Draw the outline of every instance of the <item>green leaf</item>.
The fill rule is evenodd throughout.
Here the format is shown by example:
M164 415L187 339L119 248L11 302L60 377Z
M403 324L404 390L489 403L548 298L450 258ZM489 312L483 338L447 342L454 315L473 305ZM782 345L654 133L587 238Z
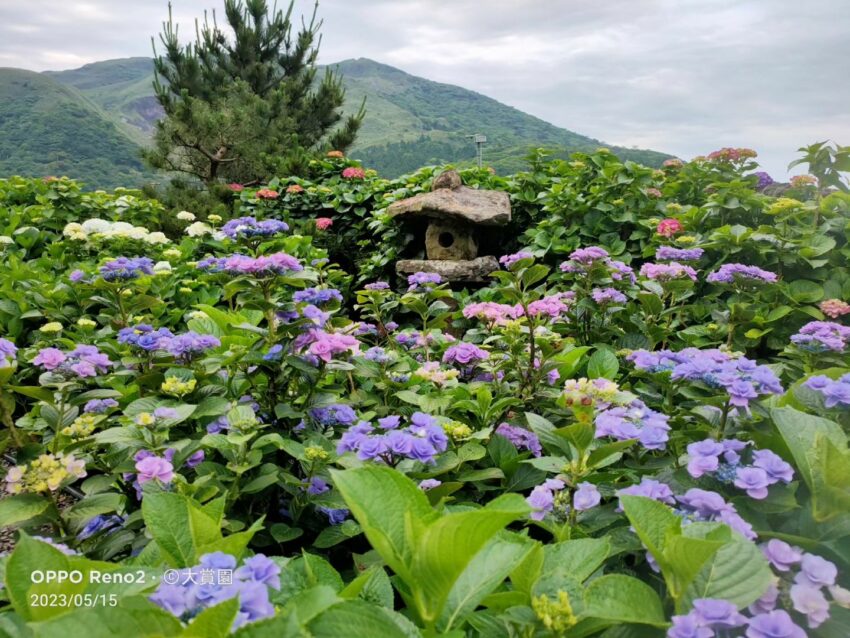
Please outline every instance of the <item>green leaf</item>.
M199 547L209 547L222 539L218 522L195 503L181 494L166 492L153 492L145 494L142 500L142 512L148 531L154 539L166 559L173 567L189 567L198 563Z
M408 568L414 551L413 540L410 536L414 525L420 526L434 514L426 495L415 483L401 473L390 468L370 465L343 471L331 470L332 479L351 512L360 524L371 545L394 571L407 580L409 576Z
M598 349L590 358L587 365L588 378L601 378L614 379L619 369L619 362L617 356L610 349Z
M543 573L562 572L580 582L584 581L600 568L610 553L610 541L604 537L571 540L544 546L544 560L542 569Z
M0 501L0 528L13 527L22 525L37 517L49 516L53 518L57 515L55 508L49 499L37 494L24 493L15 495L7 496Z
M358 598L392 610L394 603L394 595L391 581L382 567L378 565L373 565L354 579L339 593L342 598Z
M515 534L502 533L492 538L474 557L452 587L437 626L445 633L468 613L474 610L486 596L502 583L505 579L537 545L532 539Z
M206 609L195 617L186 628L182 635L186 638L225 638L229 634L239 608L239 597L234 597Z
M724 543L701 568L685 591L682 600L681 609L685 610L690 609L694 600L701 598L722 598L730 601L742 608L752 603L763 595L773 578L770 568L762 553L754 543L743 541Z
M82 529L93 517L103 514L114 513L123 507L124 496L120 494L108 492L91 495L76 503L65 511L64 516L67 522L71 524L74 529Z
M394 611L358 600L350 600L331 607L309 623L307 627L313 638L384 638L421 638L421 633L409 620Z
M790 407L772 408L770 412L772 418L794 459L796 466L809 488L814 491L815 481L814 475L818 468L812 464L812 452L816 450L816 437L823 436L839 447L846 446L846 438L840 425L830 420L804 413Z
M73 637L98 638L113 638L117 636L125 636L135 638L155 638L196 634L182 634L181 624L175 616L147 601L140 601L131 608L100 606L81 609L38 625L37 638L68 638ZM219 634L206 634L213 637Z
M313 544L314 547L321 548L328 548L357 536L362 533L361 527L355 521L347 520L338 525L332 525L325 528L320 532Z
M584 594L584 610L581 616L596 618L618 623L634 623L665 627L667 622L659 595L647 584L635 578L618 574L610 574L593 580L586 588Z

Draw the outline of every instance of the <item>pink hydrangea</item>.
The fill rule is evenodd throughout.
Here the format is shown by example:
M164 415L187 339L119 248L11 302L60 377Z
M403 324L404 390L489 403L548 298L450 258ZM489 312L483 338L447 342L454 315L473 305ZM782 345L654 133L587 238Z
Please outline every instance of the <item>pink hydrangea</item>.
M55 370L57 368L66 360L66 356L61 350L54 348L45 348L40 350L38 354L32 362L35 365L40 366L49 371Z
M658 235L669 238L683 231L684 227L680 221L672 218L668 218L659 222L656 231Z
M838 299L830 299L822 302L819 306L820 310L827 316L834 319L847 314L850 313L850 304Z
M647 196L655 198L660 198L662 197L662 193L659 189L652 187L648 188L647 188L645 192Z
M290 184L286 189L286 193L291 194L296 194L300 193L304 191L304 189L301 185L297 184Z
M279 193L275 190L265 188L257 191L255 195L259 199L275 199L279 197Z
M502 325L516 317L516 311L515 307L505 304L493 302L479 302L465 306L462 312L463 316L468 319L476 318L494 325Z
M241 184L237 183L231 183L227 185L229 189L234 192L239 192L243 191L245 187Z
M142 484L155 479L165 483L170 483L174 476L173 465L166 459L156 456L148 456L136 462L135 467L137 474L138 483Z
M314 339L308 348L308 352L326 363L330 362L336 355L347 353L355 354L359 352L360 344L358 340L353 336L337 333L328 333L320 330L316 330L313 335Z
M320 217L315 220L316 229L323 231L329 229L333 224L333 220L330 218L324 217Z
M342 177L345 179L361 179L365 178L365 170L359 167L346 167L342 172Z

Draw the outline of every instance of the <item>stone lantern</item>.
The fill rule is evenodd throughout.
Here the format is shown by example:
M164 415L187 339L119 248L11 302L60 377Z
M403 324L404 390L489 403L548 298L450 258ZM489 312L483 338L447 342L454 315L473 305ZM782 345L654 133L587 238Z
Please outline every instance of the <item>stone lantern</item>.
M499 264L494 256L479 256L480 236L484 228L503 226L511 220L510 200L508 194L500 191L481 190L464 187L457 171L446 171L434 180L431 191L391 204L388 209L389 217L403 219L424 219L427 223L425 230L417 239L424 248L426 259L411 259L399 260L396 265L398 275L407 275L416 272L434 272L440 274L445 281L472 282L484 282L489 273L499 269Z

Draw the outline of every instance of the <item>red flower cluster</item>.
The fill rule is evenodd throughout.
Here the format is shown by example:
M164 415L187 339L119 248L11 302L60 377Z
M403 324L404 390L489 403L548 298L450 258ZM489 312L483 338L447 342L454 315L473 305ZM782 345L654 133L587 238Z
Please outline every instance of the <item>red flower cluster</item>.
M342 172L342 177L346 179L363 179L365 176L365 170L359 167L346 167Z
M300 193L304 191L304 189L301 185L297 184L291 184L293 185L289 185L286 189L286 193L292 194L296 194Z
M708 155L708 160L713 161L737 162L744 159L755 158L757 154L756 150L745 148L737 148L725 147L713 152Z
M316 218L315 223L317 229L323 231L329 229L333 224L333 219L325 217L319 217L321 218Z
M257 191L255 196L259 199L275 199L279 197L279 193L274 190L265 188Z
M245 187L241 184L237 183L231 183L227 185L229 189L234 192L239 192L243 191Z

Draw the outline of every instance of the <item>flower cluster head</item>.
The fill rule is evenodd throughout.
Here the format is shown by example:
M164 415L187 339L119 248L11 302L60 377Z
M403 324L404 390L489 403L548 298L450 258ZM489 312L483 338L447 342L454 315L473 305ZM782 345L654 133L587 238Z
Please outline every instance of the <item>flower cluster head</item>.
M632 284L636 281L633 269L622 262L611 259L607 251L599 246L592 246L575 250L569 255L569 259L561 264L559 269L563 272L584 275L594 273L601 273L615 281L629 280Z
M407 280L409 286L408 291L430 290L436 285L442 284L442 278L438 273L418 272L408 276Z
M255 195L257 199L273 200L279 197L278 191L272 189L264 188L256 191Z
M697 272L691 267L674 261L669 263L645 263L641 266L640 275L648 279L662 283L689 278L693 281L697 281Z
M220 551L200 556L199 565L178 570L174 583L163 581L149 598L152 602L185 622L189 621L206 609L229 599L238 598L239 608L231 630L256 621L274 616L276 610L270 600L270 590L280 590L280 569L276 563L261 553L243 560L242 566L237 567L237 559L233 556Z
M661 246L656 251L656 259L660 261L689 262L687 261L699 261L705 252L702 248L694 248L684 249L668 246Z
M566 405L571 407L575 406L605 408L609 407L615 400L620 390L616 383L605 378L588 379L583 377L578 379L568 379L564 385L563 394Z
M471 343L461 342L451 346L447 349L442 358L443 363L466 368L475 366L490 357L489 352Z
M627 297L621 292L613 288L607 287L609 288L596 288L591 291L591 297L598 305L603 306L611 304L623 304L627 302Z
M311 342L307 349L308 353L317 359L322 361L328 363L335 357L348 354L355 355L359 353L360 346L360 342L353 336L340 333L332 333L317 329L310 332L311 337Z
M476 318L492 326L501 326L516 318L516 308L510 305L493 302L477 302L465 306L462 311L463 316L468 319Z
M736 162L757 157L757 153L755 150L747 148L735 148L725 147L708 154L707 159L710 161Z
M293 301L297 303L305 303L319 306L332 301L343 302L343 297L339 290L332 288L322 288L312 287L296 291L293 295Z
M118 257L118 258L108 261L100 267L99 271L101 276L104 280L109 282L120 281L129 281L134 280L144 275L150 275L154 274L154 263L150 258L144 257L129 258L127 257Z
M389 283L384 281L377 281L365 285L363 289L370 291L385 291L390 289Z
M687 348L677 352L666 350L653 352L642 350L633 351L627 358L637 369L655 373L670 372L672 381L684 380L701 382L713 389L723 389L729 396L730 403L738 413L748 413L750 402L764 395L782 393L783 389L779 380L770 368L744 357L733 357L729 353L716 349L701 350L696 348Z
M572 290L567 292L561 292L546 296L532 302L527 305L527 313L519 303L514 308L514 313L516 317L526 316L536 318L541 318L556 319L564 314L568 311L570 306L575 300L575 294Z
M221 231L224 236L234 240L243 238L250 239L261 237L269 237L289 230L289 226L285 222L275 219L271 219L259 221L252 216L247 216L230 220L221 227Z
M200 261L197 265L199 269L210 272L228 274L233 276L244 275L250 275L256 277L266 277L282 275L303 270L301 263L295 258L283 252L278 252L267 256L251 257L239 254L220 258L210 257Z
M118 402L113 399L106 398L108 399L94 399L90 400L84 405L83 412L93 414L103 414L114 408L118 407Z
M601 495L595 485L588 482L583 482L578 484L574 493L571 505L568 499L568 495L563 492L565 484L561 479L548 479L542 484L534 488L526 500L533 510L529 517L533 520L543 520L547 514L553 513L557 518L564 519L572 507L577 511L586 511L598 505L601 501Z
M357 415L351 406L344 404L333 404L326 406L319 406L308 409L308 415L312 421L323 427L331 427L339 425L349 426L357 420Z
M595 438L610 436L618 440L637 439L644 448L650 450L661 450L665 449L670 428L667 416L651 409L637 398L625 405L614 405L598 412L595 418Z
M161 390L166 394L178 397L184 396L194 391L197 383L195 379L191 379L184 381L180 378L176 376L167 376L161 386Z
M721 636L725 635L733 629L745 626L748 622L746 617L738 611L737 607L731 602L720 599L696 599L693 603L693 608L687 615L677 615L672 617L672 625L667 634L667 638L712 638L716 636L716 630Z
M845 407L850 407L850 372L835 380L823 375L818 375L810 377L803 385L807 388L813 390L821 394L826 408Z
M398 416L388 416L377 420L377 427L363 420L351 427L341 436L336 453L355 452L360 460L374 460L394 465L405 458L428 464L435 463L436 456L447 449L448 437L435 418L422 412L415 412L410 418L410 424L401 429L402 418Z
M666 218L658 223L656 229L656 233L660 236L667 238L670 238L683 231L684 227L679 220L672 218Z
M760 548L773 569L781 576L771 587L765 595L750 607L750 611L762 613L776 613L779 601L790 604L794 611L806 616L808 627L814 629L830 618L830 603L825 594L827 590L835 601L842 601L846 607L847 591L835 584L838 574L835 564L817 555L806 552L779 539L771 539Z
M757 178L756 189L760 191L772 184L776 182L767 172L763 171L757 171L751 175Z
M670 487L666 484L654 479L644 476L639 483L626 488L618 490L617 496L621 496L625 495L646 497L671 506L675 505L676 502L675 497ZM623 509L619 506L618 511Z
M15 363L17 352L17 348L15 344L9 340L4 338L0 338L0 368L10 367Z
M366 175L365 170L359 167L346 167L341 174L344 179L354 180L355 179L364 179Z
M461 441L467 439L472 436L473 432L469 425L459 421L453 420L443 422L442 426L448 437L453 441Z
M76 441L90 436L96 428L101 418L89 413L89 414L84 413L76 418L69 426L63 427L60 433Z
M819 309L827 316L833 319L843 316L850 313L850 304L838 299L829 299L819 303Z
M812 175L799 175L791 177L790 182L791 186L797 188L817 185L818 181L816 177Z
M671 158L666 160L661 164L665 168L678 169L683 167L684 163L681 159L675 158Z
M461 372L457 369L443 369L437 361L431 361L422 364L414 373L415 377L435 384L439 386L444 386L450 384L456 384Z
M518 450L526 450L536 457L540 457L543 451L538 436L530 430L504 422L497 427L494 433L505 438Z
M151 232L146 228L119 221L115 222L99 219L90 219L81 223L73 222L66 225L63 230L63 235L69 239L80 241L96 241L131 240L140 241L149 245L163 245L171 242L163 232Z
M824 352L831 351L840 353L845 351L850 340L850 328L839 323L820 321L815 321L805 324L796 334L791 336L791 341L801 349L812 352Z
M499 263L509 270L515 263L524 259L531 259L535 256L531 252L525 251L520 251L513 254L505 255L499 258Z
M749 465L742 462L741 454L747 446L745 442L732 439L719 441L711 439L688 444L688 473L695 479L707 474L714 476L720 482L733 484L737 488L745 490L750 498L761 500L767 497L769 486L779 482L789 483L793 478L794 472L792 466L770 450L754 450L751 455L753 459Z
M317 230L322 231L327 230L333 226L333 219L326 217L320 217L315 219L315 225Z
M657 188L653 187L645 188L645 193L648 197L657 198L661 198L664 194Z
M155 330L149 324L138 324L138 325L121 329L118 334L117 339L119 343L126 344L145 352L164 351L183 361L188 361L204 354L210 350L221 346L220 339L212 335L200 334L193 331L189 331L176 335L166 328L162 328Z
M64 455L60 453L56 455L52 454L43 454L27 464L12 466L5 475L6 491L11 494L49 492L56 492L63 484L86 476L85 461L75 458L73 454Z
M114 363L94 345L78 345L75 349L69 352L64 352L56 348L44 348L39 351L32 363L43 368L44 370L69 377L90 378L106 373Z
M692 487L684 494L676 498L679 505L679 513L689 520L706 521L712 522L716 521L724 523L745 537L751 540L755 539L756 535L751 525L741 518L733 504L726 502L722 496L715 492Z
M741 287L753 287L768 283L777 283L778 277L775 273L761 269L759 267L736 263L724 264L717 270L708 275L707 280L710 283L726 284L735 285Z

